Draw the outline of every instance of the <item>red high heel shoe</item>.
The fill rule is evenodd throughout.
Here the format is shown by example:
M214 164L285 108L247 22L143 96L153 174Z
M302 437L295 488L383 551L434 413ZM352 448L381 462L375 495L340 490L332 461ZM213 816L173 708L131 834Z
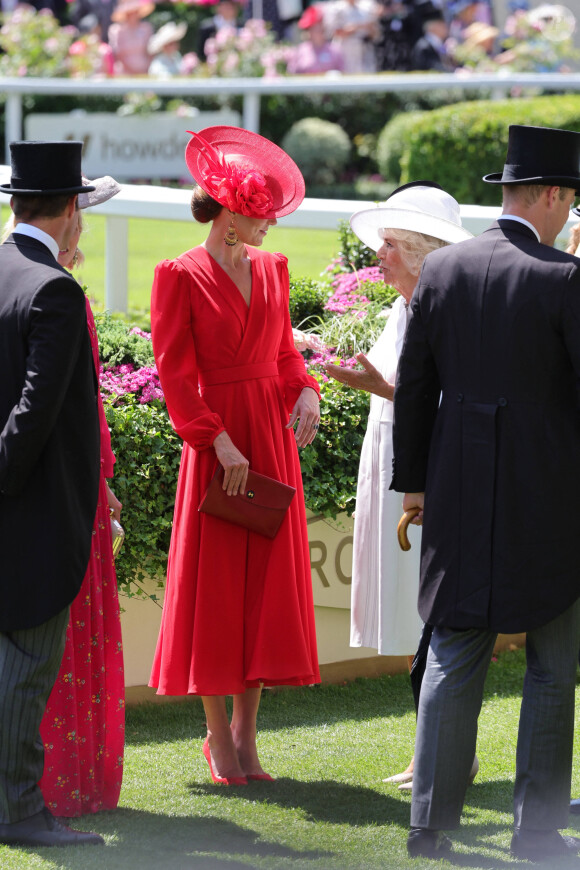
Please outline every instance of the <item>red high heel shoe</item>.
M210 768L210 772L213 782L230 786L248 785L248 780L245 776L239 777L221 777L216 774L213 767L211 757L208 738L206 736L202 749L204 755Z
M270 775L271 774L265 773L260 773L256 774L246 774L247 781L258 781L275 782L275 778Z

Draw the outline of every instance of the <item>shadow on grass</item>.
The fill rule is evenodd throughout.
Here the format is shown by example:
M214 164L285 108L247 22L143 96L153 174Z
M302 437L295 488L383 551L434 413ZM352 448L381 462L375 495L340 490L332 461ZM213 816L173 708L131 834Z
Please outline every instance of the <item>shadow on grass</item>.
M276 843L260 840L256 832L241 827L230 821L205 816L191 817L174 817L122 808L110 813L102 813L90 819L90 827L107 838L107 847L59 850L58 857L60 870L116 870L121 867L125 870L201 870L248 870L254 860L265 858L276 858L288 860L317 860L330 857L330 853L322 850L310 851L292 850ZM86 817L74 825L86 829L88 821ZM38 850L42 854L54 856L54 850Z
M359 826L378 825L387 823L400 825L406 829L409 823L409 806L394 797L379 793L371 789L331 780L314 781L306 782L289 778L280 778L272 783L253 782L246 787L232 789L212 784L189 783L188 787L193 795L218 795L225 798L246 799L252 803L261 802L282 808L301 811L306 821Z
M260 731L272 731L304 726L317 727L343 721L368 721L375 718L406 716L415 712L408 675L398 675L372 678L360 678L344 684L264 691L257 724ZM126 739L129 745L154 742L161 743L178 739L193 739L205 736L205 718L201 702L198 698L171 704L145 704L128 708ZM523 650L501 653L490 666L486 683L484 701L489 697L520 696L525 668L525 656Z

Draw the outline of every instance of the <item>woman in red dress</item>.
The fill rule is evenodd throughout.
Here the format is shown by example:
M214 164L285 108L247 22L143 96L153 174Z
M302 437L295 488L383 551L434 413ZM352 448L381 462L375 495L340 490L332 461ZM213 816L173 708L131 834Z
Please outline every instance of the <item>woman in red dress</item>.
M112 452L110 435L101 400L98 396L101 444L101 468L98 503L88 568L78 596L72 603L62 664L45 712L40 728L45 750L45 767L40 786L47 806L57 816L73 817L117 807L122 779L124 743L124 673L118 593L112 550L110 508L119 520L121 506L108 485L107 478L112 478L115 458ZM79 195L79 209L106 201L121 189L110 176L90 183L96 191ZM77 264L79 252L76 247L82 230L82 218L79 210L78 235L71 240L71 247L59 255L59 262L70 269ZM98 343L93 315L87 298L87 319L96 373L99 369Z
M277 218L296 209L304 197L304 183L298 167L283 151L261 136L233 127L212 127L193 135L186 152L186 163L199 186L192 195L192 213L198 221L212 223L206 242L171 261L163 261L156 267L151 309L154 352L172 424L184 441L176 500L163 618L150 681L162 695L201 695L207 720L207 736L203 749L214 781L242 785L250 779L272 779L261 767L256 746L256 720L262 686L312 684L319 681L308 543L298 450L314 439L320 418L318 383L306 373L303 359L294 347L288 308L289 281L286 257L257 250ZM274 540L197 510L218 464L224 468L224 488L231 497L244 492L248 468L296 487L296 494ZM224 696L233 694L233 716L229 722Z

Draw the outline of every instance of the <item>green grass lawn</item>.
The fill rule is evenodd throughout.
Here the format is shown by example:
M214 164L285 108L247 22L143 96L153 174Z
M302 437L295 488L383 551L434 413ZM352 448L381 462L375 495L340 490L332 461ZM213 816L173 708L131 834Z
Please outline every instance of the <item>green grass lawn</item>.
M129 224L129 264L128 289L129 309L148 310L150 305L150 294L154 268L161 259L171 259L200 243L207 237L208 227L197 224L192 219L191 223L142 219L130 219ZM339 248L339 235L335 231L290 229L277 226L270 230L263 246L265 250L282 252L288 257L290 271L297 277L308 277L317 278L337 253ZM78 272L77 279L88 287L91 299L95 300L97 309L104 305L105 247L105 221L103 217L86 212L84 216L85 229L80 246L87 260Z
M149 310L151 287L155 265L162 259L171 259L205 240L208 233L208 226L197 224L192 218L191 222L138 219L129 219L129 258L128 291L129 309L141 312ZM338 232L324 230L294 229L278 226L270 230L263 246L264 250L281 252L288 257L290 271L294 276L317 278L336 255L340 245ZM95 311L104 308L105 254L105 218L87 211L83 214L84 228L80 246L86 258L84 265L74 272L80 283L87 286ZM5 204L0 210L2 224L8 219L9 209Z
M259 743L264 767L277 777L275 784L257 783L235 789L212 784L201 750L205 727L200 701L135 707L128 710L125 776L119 810L75 820L76 827L99 831L106 839L106 848L17 850L0 847L1 870L121 870L231 870L253 868L268 870L386 870L464 867L486 870L532 866L510 859L511 809L516 734L524 661L522 651L504 653L491 665L480 722L478 745L480 771L467 796L461 830L452 834L455 851L451 861L408 860L405 847L411 797L381 779L406 767L413 750L414 715L408 678L403 676L358 680L348 684L265 693L260 713ZM540 866L555 868L578 867L576 860L564 859ZM580 797L580 766L574 769L574 794ZM570 817L570 833L578 833L580 818Z

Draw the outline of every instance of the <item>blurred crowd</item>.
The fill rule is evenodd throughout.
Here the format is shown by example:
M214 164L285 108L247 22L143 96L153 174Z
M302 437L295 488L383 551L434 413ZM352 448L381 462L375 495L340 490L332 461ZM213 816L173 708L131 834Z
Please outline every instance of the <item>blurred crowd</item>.
M1 0L5 30L11 17L24 8L49 10L64 27L75 27L81 40L89 40L98 54L98 75L148 75L161 78L190 74L207 64L209 74L228 75L228 51L249 50L266 35L279 51L271 53L271 70L265 60L263 74L274 72L293 74L371 73L383 71L492 71L502 68L515 71L566 71L577 66L577 52L572 41L576 25L574 14L564 5L531 3L527 0L508 0L508 15L501 28L496 25L492 0L317 0L309 5L307 0L193 0L187 5L199 7L195 23L180 19L176 5L174 18L154 26L149 19L161 5L151 0L29 0L25 5L14 0ZM261 74L254 71L244 72L230 64L235 74Z

